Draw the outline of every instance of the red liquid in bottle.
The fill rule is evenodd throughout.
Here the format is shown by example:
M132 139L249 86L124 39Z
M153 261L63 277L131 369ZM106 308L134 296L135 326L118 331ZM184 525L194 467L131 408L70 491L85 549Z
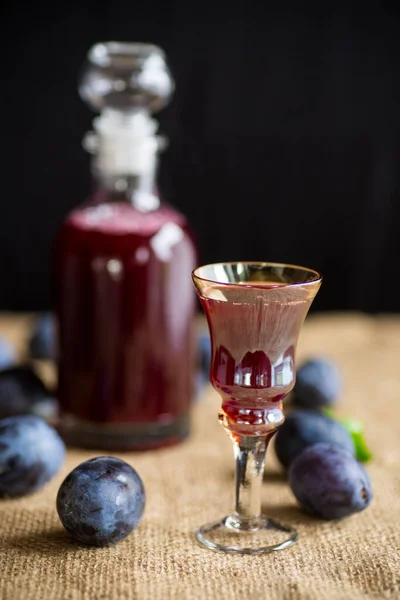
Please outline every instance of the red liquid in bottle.
M68 441L84 446L121 449L148 448L172 443L186 436L188 428L188 415L193 383L193 356L192 327L194 307L194 293L190 275L196 260L196 251L183 216L170 207L163 205L151 212L142 212L126 202L100 203L73 211L62 227L57 238L55 259L57 310L59 325L59 399L63 415L61 426Z
M204 292L201 302L208 321L212 342L211 382L223 399L220 417L225 427L234 434L253 435L267 434L276 429L283 421L282 400L293 387L295 380L294 353L298 334L312 300L308 298L299 299L298 292L293 293L290 287L274 282L245 282L240 285L213 286ZM253 288L251 302L246 289L246 285ZM255 299L254 284L259 287L259 295Z

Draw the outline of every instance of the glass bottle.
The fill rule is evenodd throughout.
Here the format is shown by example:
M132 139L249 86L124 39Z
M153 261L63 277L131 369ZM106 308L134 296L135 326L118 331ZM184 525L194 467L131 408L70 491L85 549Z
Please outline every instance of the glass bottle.
M94 120L94 131L85 136L84 145L93 155L92 165L94 188L89 200L69 214L57 235L54 256L56 310L59 334L59 397L61 410L60 429L67 442L84 447L110 449L147 449L176 443L187 436L189 428L189 411L193 388L194 357L192 332L195 303L190 274L196 263L196 247L185 217L171 206L161 201L155 181L157 155L163 141L156 133L157 125L150 115L165 106L173 91L173 83L162 50L154 45L111 42L98 44L91 48L81 76L79 89L81 97L101 115Z

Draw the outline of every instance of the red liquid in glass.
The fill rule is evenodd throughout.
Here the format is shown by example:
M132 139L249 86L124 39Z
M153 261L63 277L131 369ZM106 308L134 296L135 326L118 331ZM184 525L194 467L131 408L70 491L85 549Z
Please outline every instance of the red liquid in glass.
M196 252L183 215L165 205L152 212L142 212L126 202L116 202L81 208L73 211L60 230L56 245L56 288L59 329L59 399L63 414L77 421L95 424L134 426L140 433L139 438L128 438L120 443L117 436L110 446L134 448L161 445L174 441L174 423L187 418L193 387L193 353L192 326L194 307L194 295L190 274L195 265ZM158 443L146 433L158 426L172 427L171 433ZM176 438L183 437L177 427Z
M204 291L201 302L208 321L212 343L211 382L222 397L221 419L225 427L235 434L252 435L267 434L276 429L283 421L282 400L293 387L295 380L294 351L299 332L312 299L299 299L288 286L274 282L257 282L260 294L251 293L251 301L245 286L254 287L254 282L239 285L214 286Z

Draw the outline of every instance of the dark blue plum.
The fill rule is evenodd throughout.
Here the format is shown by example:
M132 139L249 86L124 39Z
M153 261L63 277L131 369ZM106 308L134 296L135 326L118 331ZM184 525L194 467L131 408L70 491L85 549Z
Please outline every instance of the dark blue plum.
M275 449L278 459L285 468L289 467L290 463L307 447L319 443L328 443L342 448L348 452L353 456L355 455L355 447L351 436L345 428L338 422L316 411L301 409L295 409L287 415L285 421L278 430L275 441Z
M19 366L0 371L0 419L12 416L26 414L34 414L45 419L50 419L57 413L57 405L56 401L43 382L33 370L28 366Z
M196 366L195 391L197 398L200 398L204 387L209 381L210 375L211 353L211 343L209 334L206 330L199 333L197 340L197 359Z
M342 392L343 385L341 373L336 365L332 360L324 358L309 360L299 367L296 376L296 383L293 392L293 404L299 407L313 409L319 409L334 406Z
M34 359L55 359L56 351L56 335L55 320L53 314L49 313L45 313L37 317L29 344L30 355Z
M17 416L0 420L0 497L17 497L32 493L44 486L60 470L65 458L65 446L57 432L41 419L34 416Z
M320 443L306 449L294 460L289 470L289 484L300 505L309 513L328 520L344 518L364 509L370 504L373 495L370 478L364 467L346 452L339 448L328 444Z
M209 382L210 373L211 355L211 343L210 336L208 332L200 332L198 339L198 362L199 370L202 376L204 382Z
M10 341L4 337L0 335L0 370L2 370L10 367L16 363L16 352L14 347Z
M69 534L85 545L106 546L120 541L127 537L139 524L144 510L145 502L145 490L141 479L137 472L127 463L117 458L104 456L91 459L82 463L69 474L60 487L57 498L57 509L61 522Z

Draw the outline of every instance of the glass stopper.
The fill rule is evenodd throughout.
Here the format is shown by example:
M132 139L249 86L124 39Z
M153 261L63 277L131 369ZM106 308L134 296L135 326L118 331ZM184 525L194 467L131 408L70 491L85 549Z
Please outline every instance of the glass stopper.
M110 109L130 113L143 110L148 113L154 113L162 109L168 102L174 90L174 83L166 62L163 50L155 45L142 43L109 42L95 44L88 52L86 61L82 69L78 87L81 98L94 110L99 112L105 109Z

